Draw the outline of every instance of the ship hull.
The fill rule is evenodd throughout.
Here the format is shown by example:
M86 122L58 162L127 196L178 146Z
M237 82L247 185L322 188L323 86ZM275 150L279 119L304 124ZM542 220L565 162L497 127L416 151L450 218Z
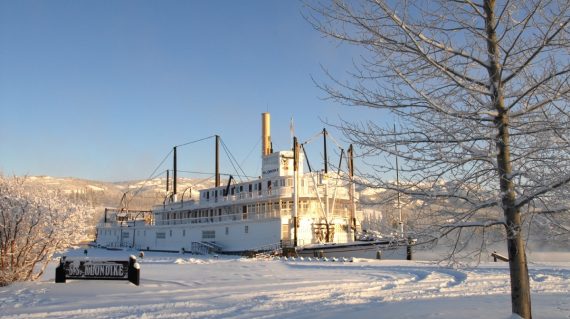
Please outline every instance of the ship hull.
M406 259L408 254L408 247L405 241L387 241L364 241L345 244L332 244L312 245L298 248L297 252L300 256L307 257L315 257L358 258L385 259L394 259L399 260Z

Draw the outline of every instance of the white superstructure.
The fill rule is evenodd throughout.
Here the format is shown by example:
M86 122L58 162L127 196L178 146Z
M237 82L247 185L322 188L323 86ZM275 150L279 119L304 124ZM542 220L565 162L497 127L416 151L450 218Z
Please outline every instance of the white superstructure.
M200 190L198 198L179 198L153 208L151 212L114 212L97 228L97 244L106 247L131 247L143 250L183 251L192 252L218 251L227 253L260 250L271 250L275 247L291 246L300 247L326 243L353 243L359 212L355 211L358 198L351 195L351 184L348 175L343 173L305 172L303 155L298 146L293 150L273 152L269 134L269 114L263 113L262 118L262 173L259 179Z

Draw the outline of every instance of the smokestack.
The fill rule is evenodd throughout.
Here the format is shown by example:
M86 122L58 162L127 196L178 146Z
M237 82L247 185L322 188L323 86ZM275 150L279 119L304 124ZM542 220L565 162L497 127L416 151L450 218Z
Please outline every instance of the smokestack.
M262 156L265 156L270 154L271 153L271 149L270 124L270 114L267 112L263 113L262 114Z

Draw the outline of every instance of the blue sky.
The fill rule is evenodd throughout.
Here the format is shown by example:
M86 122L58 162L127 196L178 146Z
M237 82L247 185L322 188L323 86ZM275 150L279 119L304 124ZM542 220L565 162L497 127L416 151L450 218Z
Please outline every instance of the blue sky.
M322 119L337 122L339 117L357 120L381 114L343 107L322 99L323 95L310 78L324 79L321 64L339 75L350 67L357 50L321 37L301 16L302 3L295 1L1 1L0 6L0 171L5 175L40 175L65 176L112 181L147 178L174 145L219 133L247 174L260 175L260 114L268 110L272 115L272 136L275 149L290 148L289 120L293 116L296 134L305 141L323 127ZM212 143L204 142L181 149L179 169L212 172ZM222 163L223 171L234 172L226 159ZM159 171L170 168L169 160ZM333 132L338 140L341 134Z

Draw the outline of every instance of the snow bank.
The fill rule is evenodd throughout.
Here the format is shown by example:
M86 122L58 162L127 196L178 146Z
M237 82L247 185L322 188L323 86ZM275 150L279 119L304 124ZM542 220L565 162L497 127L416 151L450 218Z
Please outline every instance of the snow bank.
M54 269L49 269L41 282L21 283L0 289L0 318L289 318L378 318L430 318L513 318L510 313L509 281L507 264L501 263L489 263L477 268L465 269L442 268L428 262L384 261L357 259L351 262L260 260L221 256L217 258L161 253L145 252L144 259L137 259L141 264L141 285L137 287L125 281L69 281L65 284L54 284ZM570 311L570 262L530 264L533 307L536 318L567 318ZM127 259L132 252L89 249L89 256ZM82 255L81 250L68 252L67 256Z

